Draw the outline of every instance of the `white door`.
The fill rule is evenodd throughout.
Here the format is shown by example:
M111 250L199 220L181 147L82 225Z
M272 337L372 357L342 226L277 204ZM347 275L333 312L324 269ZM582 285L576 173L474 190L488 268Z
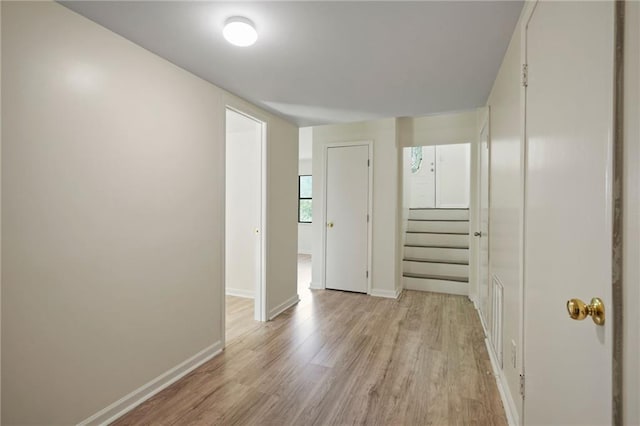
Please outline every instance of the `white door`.
M227 295L254 298L254 316L256 320L263 320L262 310L261 277L261 231L262 205L261 201L262 187L262 156L261 152L262 140L262 123L232 110L226 110L226 125L225 234L225 291Z
M547 2L538 3L528 24L526 35L528 86L526 90L526 167L524 292L525 296L525 379L524 420L526 425L612 424L612 338L611 243L612 239L611 192L612 163L611 159L614 26L614 2ZM569 319L566 306L567 299L579 298L588 303L594 296L604 300L607 318L604 326L596 325L590 318L580 321Z
M436 160L435 169L435 208L469 208L470 174L470 144L454 144L452 145L441 145L435 146L435 156Z
M474 237L479 239L478 288L478 303L481 316L485 326L485 330L489 331L491 309L490 302L489 253L489 183L490 149L488 137L488 123L486 123L481 132L480 138L479 157L480 164L479 169L480 176L479 183L479 195L480 207L478 212L479 216L479 230L474 233Z
M421 146L423 147L404 148L411 152L411 171L409 179L410 197L410 208L436 208L435 201L435 146ZM414 159L416 153L421 155Z
M326 257L325 274L326 288L367 293L368 225L367 219L369 200L369 145L358 145L356 146L331 147L327 148L326 202Z

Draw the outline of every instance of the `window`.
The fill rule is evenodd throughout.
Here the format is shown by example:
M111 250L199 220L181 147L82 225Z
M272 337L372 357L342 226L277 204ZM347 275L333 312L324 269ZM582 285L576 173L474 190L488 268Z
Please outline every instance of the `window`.
M312 175L301 175L299 178L298 207L298 223L312 223Z

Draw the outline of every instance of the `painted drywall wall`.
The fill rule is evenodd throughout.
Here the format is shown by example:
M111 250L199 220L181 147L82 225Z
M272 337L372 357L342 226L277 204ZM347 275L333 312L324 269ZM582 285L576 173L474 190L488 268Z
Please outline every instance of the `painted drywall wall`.
M521 299L521 246L522 242L521 229L522 186L521 175L521 151L522 147L520 105L520 27L517 26L487 102L490 109L490 232L490 273L498 278L504 286L503 339L503 368L508 386L508 391L516 405L518 416L522 416L522 400L519 394L519 376L522 370ZM516 367L511 364L511 341L517 344Z
M243 297L253 298L259 281L260 255L260 233L254 232L261 228L261 211L262 169L261 164L262 126L256 121L229 110L227 114L227 124L230 120L240 120L248 128L231 131L227 126L226 143L225 240L225 284L226 294Z
M627 1L626 5L624 91L625 95L624 142L624 213L623 244L624 344L623 367L624 371L623 412L624 425L640 425L640 355L640 315L637 307L640 305L640 167L640 85L640 3Z
M464 143L468 143L476 140L477 113L475 109L471 111L467 111L447 113L413 118L405 117L398 119L398 145L404 147L415 146L438 145L444 145Z
M267 124L269 137L267 195L275 201L267 206L267 233L278 235L268 245L268 305L273 308L296 297L296 218L297 128L250 105L53 2L2 2L2 264L11 266L2 269L2 424L76 424L203 350L214 347L223 337L224 104L255 111Z
M312 223L298 223L298 254L312 254L313 234ZM300 159L299 162L298 175L312 175L312 161L309 157L308 159Z
M395 118L358 123L320 126L313 128L313 161L314 179L313 184L314 200L313 213L314 217L313 230L313 278L312 287L321 287L323 280L323 256L321 244L324 225L320 220L324 206L322 190L323 173L322 166L325 161L326 149L327 144L335 142L362 141L373 141L373 183L372 242L373 258L371 274L372 278L372 293L392 297L399 286L397 268L397 250L398 222L397 217L399 166L399 150L396 145L396 131Z

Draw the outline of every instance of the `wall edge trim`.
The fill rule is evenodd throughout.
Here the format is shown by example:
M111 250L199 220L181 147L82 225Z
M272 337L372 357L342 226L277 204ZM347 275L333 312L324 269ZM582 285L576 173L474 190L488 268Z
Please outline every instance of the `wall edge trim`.
M296 292L296 294L279 305L270 310L268 320L272 320L283 312L301 301L300 300L299 296Z
M211 345L179 364L155 378L84 420L77 424L77 426L98 425L107 425L126 414L185 376L203 364L216 356L222 352L222 342L219 340Z

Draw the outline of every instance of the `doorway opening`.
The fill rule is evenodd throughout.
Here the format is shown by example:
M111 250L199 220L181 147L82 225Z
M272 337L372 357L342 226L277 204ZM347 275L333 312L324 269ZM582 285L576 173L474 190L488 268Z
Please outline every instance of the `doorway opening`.
M469 295L469 220L471 148L469 143L458 144L410 147L403 150L403 192L402 196L403 210L403 283L405 289L464 295Z
M264 157L265 123L234 109L226 108L225 189L225 340L228 342L242 335L258 326L260 321L266 321L264 265L265 242L263 237L264 217Z
M297 207L298 229L298 294L301 301L305 301L310 298L312 294L310 289L312 277L312 253L313 231L312 227L313 219L313 174L312 131L311 127L299 128L299 149L298 178L298 203Z

